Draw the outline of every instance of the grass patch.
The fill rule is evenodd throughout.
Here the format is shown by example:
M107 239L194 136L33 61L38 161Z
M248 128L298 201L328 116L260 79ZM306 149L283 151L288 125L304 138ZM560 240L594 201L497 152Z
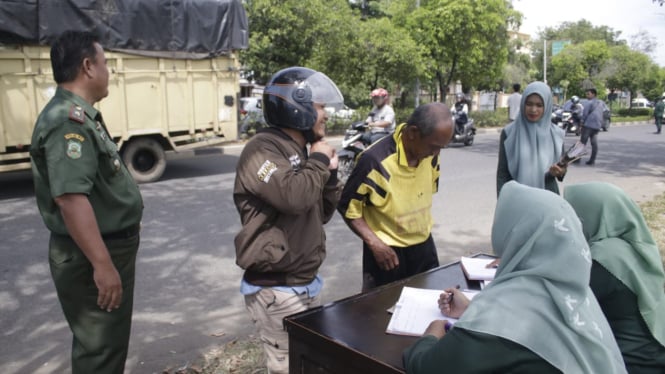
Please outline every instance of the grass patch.
M612 115L611 120L616 123L623 122L640 122L647 121L651 120L653 123L653 116L621 116L613 114Z
M664 268L665 266L665 193L656 197L652 200L640 204L643 214L651 232L660 250L661 258L664 262Z

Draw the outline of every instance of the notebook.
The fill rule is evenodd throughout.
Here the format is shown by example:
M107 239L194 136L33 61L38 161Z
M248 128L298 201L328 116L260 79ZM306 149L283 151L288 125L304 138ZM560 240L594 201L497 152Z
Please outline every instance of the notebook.
M391 334L414 336L421 336L425 331L431 322L435 320L447 320L451 323L455 323L457 319L444 316L439 310L438 301L440 294L444 292L443 290L437 290L408 287L404 287L398 301L393 308L392 316L385 332ZM466 290L461 292L468 298L472 299L479 291Z
M494 261L496 259L488 258L482 258L468 257L462 256L461 259L460 264L465 275L469 280L477 280L484 281L493 280L496 273L496 267L487 268L486 266Z

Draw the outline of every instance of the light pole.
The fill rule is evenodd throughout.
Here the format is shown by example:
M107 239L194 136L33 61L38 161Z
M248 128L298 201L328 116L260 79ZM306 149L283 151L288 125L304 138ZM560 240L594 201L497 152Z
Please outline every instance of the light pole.
M544 45L543 50L543 80L546 85L547 83L547 58L546 60L547 52L546 54L547 48L547 41L545 38L543 41Z

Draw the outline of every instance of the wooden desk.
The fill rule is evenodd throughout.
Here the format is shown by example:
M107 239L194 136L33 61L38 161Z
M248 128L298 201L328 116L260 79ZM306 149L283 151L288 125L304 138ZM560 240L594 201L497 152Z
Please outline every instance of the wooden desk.
M312 373L376 374L403 373L402 352L418 339L413 337L385 334L391 316L386 310L396 303L404 286L441 290L459 285L464 289L481 289L478 281L467 281L457 261L404 280L392 283L379 288L316 308L286 317L283 323L289 335L289 374Z

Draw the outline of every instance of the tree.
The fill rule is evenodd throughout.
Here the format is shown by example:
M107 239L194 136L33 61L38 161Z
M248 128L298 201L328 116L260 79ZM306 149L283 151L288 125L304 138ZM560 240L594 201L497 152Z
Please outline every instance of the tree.
M336 20L345 24L340 31L326 39L326 43L322 43L317 47L310 64L325 72L336 81L345 94L346 101L356 106L368 102L368 94L373 88L384 87L394 92L394 88L410 85L416 78L425 74L425 66L422 48L404 31L393 26L389 19L385 18L362 21L352 17L345 20ZM331 45L344 46L341 48L332 48Z
M576 95L580 96L584 92L583 87L584 80L588 78L588 74L582 62L584 58L582 48L578 45L568 45L560 53L551 59L550 68L550 72L548 75L549 80L555 85L560 85L563 80L568 81L568 87L566 90L566 96Z
M543 79L543 40L550 41L571 40L571 45L567 46L564 50L574 45L593 40L604 41L608 47L625 44L624 40L619 39L621 35L621 31L615 31L611 28L607 26L594 26L588 21L584 19L575 22L563 22L558 26L553 28L549 27L539 33L539 39L533 42L534 63L540 73L537 79ZM548 51L548 60L553 59ZM548 71L548 76L555 72Z
M530 81L529 76L532 65L531 58L528 54L520 53L519 50L523 45L522 41L517 38L509 40L508 51L508 62L504 65L502 79L500 86L506 91L515 83L521 83L524 87L526 83Z
M259 83L265 83L276 71L289 66L303 65L310 58L313 51L311 47L320 39L322 30L318 27L321 23L325 14L334 12L325 9L323 1L319 0L308 1L308 6L303 6L299 0L247 0L246 5L250 35L248 49L241 52L240 57L250 79L254 79ZM336 2L348 7L344 0Z
M446 89L451 83L459 80L467 87L496 88L501 79L503 66L507 59L508 50L507 45L508 41L507 32L509 25L518 15L505 0L472 0L466 1L442 0L423 0L420 7L412 9L412 1L395 1L388 14L394 15L393 22L404 26L416 42L427 50L429 70L442 94L441 101L445 100Z
M355 107L368 102L368 92L379 85L391 89L424 74L423 51L404 30L397 29L387 17L381 17L379 1L372 0L372 17L363 17L361 11L345 0L310 0L305 3L299 0L247 0L246 5L249 21L250 36L249 49L241 53L241 62L249 78L264 84L276 71L289 66L306 66L323 72L334 80L344 95L346 104Z
M655 50L657 46L657 42L656 38L651 35L648 31L644 30L640 30L639 32L630 36L630 48L648 55L652 54Z
M649 57L640 52L632 50L626 46L615 46L610 51L611 57L611 61L607 71L607 83L608 87L625 91L630 93L631 99L643 87L649 78L648 73L654 64Z

